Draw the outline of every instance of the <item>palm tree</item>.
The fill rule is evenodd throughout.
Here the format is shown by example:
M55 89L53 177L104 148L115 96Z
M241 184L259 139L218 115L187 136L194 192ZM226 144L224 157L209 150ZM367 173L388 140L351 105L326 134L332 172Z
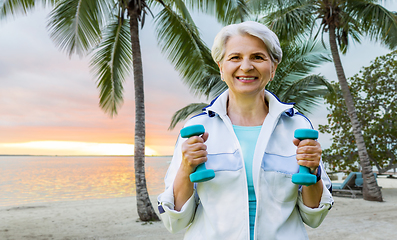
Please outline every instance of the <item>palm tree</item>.
M258 0L251 0L250 2L260 12L270 13L261 20L271 26L280 36L284 36L289 39L294 39L300 36L314 34L315 39L321 34L322 41L324 33L328 33L331 52L337 75L343 94L348 111L349 117L352 123L355 139L359 153L364 182L363 193L364 200L377 201L383 201L382 194L374 176L364 141L360 124L358 120L352 96L347 83L339 53L345 54L349 45L349 40L360 42L360 37L364 36L368 37L372 40L382 41L383 44L391 49L397 47L397 18L396 14L379 5L377 0L303 0L295 1L287 0L283 1L273 0L271 4L266 5Z
M284 41L280 43L283 50L283 60L279 65L274 80L267 85L266 89L274 93L282 102L295 102L295 108L305 114L310 112L311 108L315 105L327 94L333 91L333 87L328 83L324 77L310 73L314 68L327 61L331 61L321 44L311 41L307 41L304 43L295 43ZM227 85L221 79L217 65L211 58L207 59L206 65L200 67L201 71L195 71L200 77L201 81L194 82L194 79L190 79L185 76L185 81L190 84L192 91L198 95L203 95L208 98L212 98L218 95L227 89ZM174 113L169 129L173 129L177 124L192 115L200 113L204 107L209 103L192 103ZM204 52L206 56L210 56L210 52L207 48Z
M91 65L94 74L97 78L98 88L100 88L100 107L111 116L115 116L123 101L123 84L133 67L135 94L135 148L134 152L137 207L139 218L144 221L159 220L150 201L146 186L144 160L145 134L145 119L143 75L139 36L139 24L143 27L146 15L150 12L149 7L159 7L163 10L159 14L156 21L159 41L162 46L167 46L172 53L181 52L191 49L199 50L202 42L199 36L199 32L190 15L188 9L183 0L96 0L2 0L0 4L0 20L19 13L26 14L33 10L37 5L52 7L49 18L48 27L51 37L59 48L71 55L76 54L83 56L92 52ZM245 13L245 2L241 0L225 1L204 0L200 1L186 1L191 8L218 16L221 21L230 21L235 17L242 17ZM187 59L191 59L191 55L174 54L173 62L180 71L191 72L191 65ZM162 19L169 19L173 22L162 22ZM162 30L163 26L168 28Z
M150 201L146 186L144 162L145 126L142 62L139 41L139 21L143 22L148 7L145 1L132 1L120 0L110 1L102 0L98 1L82 0L44 0L40 1L24 0L5 0L1 6L0 17L5 17L19 12L26 14L40 3L52 7L47 27L54 42L61 50L65 51L70 55L77 54L82 57L91 51L94 51L91 61L91 66L96 77L100 90L100 107L112 117L121 105L123 97L123 83L130 72L130 66L133 65L134 74L136 109L135 144L134 154L137 207L139 218L144 221L159 220Z

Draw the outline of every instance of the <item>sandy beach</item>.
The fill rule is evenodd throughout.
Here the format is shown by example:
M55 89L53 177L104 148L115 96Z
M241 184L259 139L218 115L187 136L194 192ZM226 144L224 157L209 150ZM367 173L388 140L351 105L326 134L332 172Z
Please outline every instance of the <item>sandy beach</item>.
M62 240L125 240L134 239L157 240L162 239L166 240L183 239L183 232L176 234L169 234L161 222L146 223L139 221L136 209L135 197L127 197L123 198L101 199L74 201L39 203L15 206L0 207L0 240L22 240L26 239L45 240L57 239ZM397 239L397 179L390 179L382 176L377 179L379 184L382 188L384 202L373 202L365 201L361 198L354 199L350 198L335 197L335 205L319 228L315 229L307 228L309 239L336 240L370 239L375 240ZM157 209L156 196L151 196L153 204Z

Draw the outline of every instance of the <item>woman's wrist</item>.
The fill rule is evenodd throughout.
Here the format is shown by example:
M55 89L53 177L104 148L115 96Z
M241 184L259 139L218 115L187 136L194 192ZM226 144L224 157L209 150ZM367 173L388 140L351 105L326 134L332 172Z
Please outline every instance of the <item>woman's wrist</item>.
M317 182L321 180L321 169L319 165L318 167L314 169L310 169L310 173L314 175L316 175L317 179Z
M174 202L175 208L173 208L177 211L180 211L182 207L187 201L190 198L194 191L194 185L190 180L189 175L190 177L190 173L187 172L180 168L174 180L174 186L173 184L174 190Z

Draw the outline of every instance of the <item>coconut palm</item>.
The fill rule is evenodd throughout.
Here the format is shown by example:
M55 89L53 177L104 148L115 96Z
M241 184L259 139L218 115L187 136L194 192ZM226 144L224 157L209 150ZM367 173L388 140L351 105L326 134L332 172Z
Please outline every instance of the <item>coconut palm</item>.
M136 109L135 156L135 175L137 199L137 209L141 220L159 220L151 204L147 191L144 172L144 151L145 133L143 91L143 75L138 31L139 21L143 21L148 7L144 1L108 1L70 0L44 0L40 1L24 0L4 0L1 6L1 18L18 13L26 14L38 4L48 5L52 8L47 26L54 43L62 50L71 55L76 54L83 56L95 49L91 62L91 66L95 75L100 89L100 107L111 116L115 115L122 102L123 96L123 83L130 72L130 66L133 65L134 73Z
M261 20L270 26L281 36L291 39L312 34L316 39L320 36L323 41L324 33L328 33L329 43L337 75L343 94L353 128L355 139L359 153L364 182L363 194L364 200L378 201L382 201L382 194L374 176L364 141L360 124L357 117L353 99L348 86L339 53L345 54L351 40L360 43L360 37L364 36L372 40L381 41L381 43L391 49L396 48L397 44L397 18L396 14L379 5L377 0L303 0L295 1L287 0L283 1L273 0L271 4L264 5L261 0L251 0L250 2L260 13L269 13L264 17Z
M280 43L283 50L283 61L278 65L276 74L272 82L267 85L266 89L274 93L282 102L295 102L295 108L305 114L310 113L314 106L319 103L326 94L333 91L332 87L323 76L310 74L313 69L323 63L331 60L323 47L318 43L311 41L297 43L284 41ZM227 89L227 85L221 79L217 64L211 59L210 50L207 48L200 52L206 56L206 60L205 65L199 67L202 71L196 71L197 79L185 77L185 80L196 95L205 96L208 98L213 98ZM200 113L204 107L209 103L192 103L177 111L173 116L169 129L173 129L177 124L192 115Z
M27 14L38 5L52 7L49 17L48 28L52 39L59 48L71 55L76 54L83 56L92 52L91 65L93 73L97 78L97 83L100 90L100 107L111 116L115 116L123 101L123 83L130 74L133 65L135 96L135 148L134 152L137 207L139 218L144 221L158 220L149 198L146 185L144 164L145 130L145 118L143 76L139 37L139 27L144 25L145 17L150 11L149 6L162 8L156 22L158 32L167 34L159 34L159 41L173 52L177 52L189 49L197 49L201 44L199 32L190 15L188 9L182 0L96 0L1 0L0 5L0 20L19 13ZM227 2L231 4L223 4L226 2L211 0L203 0L201 1L187 1L189 6L215 15L219 12L221 21L228 21L237 16L242 17L245 13L244 1L236 0ZM186 64L186 59L189 55L175 55L176 68L189 72L190 65ZM161 30L164 23L161 19L172 19L172 26L168 24L167 29Z

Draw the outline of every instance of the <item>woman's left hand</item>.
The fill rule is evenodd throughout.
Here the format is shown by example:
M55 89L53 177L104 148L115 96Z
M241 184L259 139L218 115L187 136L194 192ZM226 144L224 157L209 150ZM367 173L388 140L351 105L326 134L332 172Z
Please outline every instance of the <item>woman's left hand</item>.
M310 168L312 174L317 174L317 169L320 163L321 155L322 152L320 144L316 141L311 139L300 140L298 139L294 139L293 142L297 147L296 153L296 157L299 165L301 165ZM321 180L315 184L308 186L302 186L302 196L303 202L306 206L311 208L315 208L319 207L323 190L323 184Z
M294 139L293 142L295 146L297 146L296 154L296 158L298 162L299 165L307 167L315 174L315 172L318 167L319 166L322 152L321 146L317 141L310 139L301 140L297 139Z

